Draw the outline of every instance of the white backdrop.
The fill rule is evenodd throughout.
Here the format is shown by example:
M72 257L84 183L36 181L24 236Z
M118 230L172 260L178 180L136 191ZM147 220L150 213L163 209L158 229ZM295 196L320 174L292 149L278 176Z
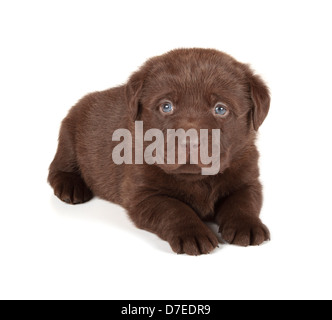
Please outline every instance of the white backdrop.
M0 2L0 103L1 107L0 254L0 299L251 299L331 299L332 269L331 246L332 210L331 201L332 161L331 150L332 124L331 79L332 63L330 1L217 1L173 0L165 1L15 1ZM131 73L148 58L178 47L212 47L227 52L242 62L248 62L269 84L272 94L271 112L260 130L261 174L265 197L262 218L271 230L272 241L260 247L242 248L223 245L208 256L192 257L173 254L168 244L153 235L135 228L119 206L97 199L83 205L71 206L61 203L53 194L46 181L48 166L54 156L60 122L70 107L86 93L111 87L125 82Z

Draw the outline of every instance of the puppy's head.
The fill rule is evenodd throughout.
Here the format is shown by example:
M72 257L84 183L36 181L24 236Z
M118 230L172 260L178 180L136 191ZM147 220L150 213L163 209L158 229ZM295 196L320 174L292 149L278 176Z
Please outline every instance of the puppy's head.
M198 139L191 142L193 148L200 150L203 146L200 137L200 129L208 129L209 156L213 156L211 152L214 143L212 129L220 129L220 134L218 140L220 146L218 154L220 161L220 167L218 172L223 172L235 158L240 156L254 142L255 134L267 115L270 103L269 90L260 77L254 74L248 65L240 63L227 54L215 50L201 49L179 49L151 59L146 62L139 71L133 74L126 85L130 121L141 120L144 125L144 131L155 128L162 131L166 142L171 138L166 134L171 129L182 129L186 131L193 129L198 133ZM200 160L195 165L189 164L191 152L186 137L177 143L179 147L175 159L179 159L181 151L181 146L187 147L185 153L187 157L187 163L159 164L162 169L169 173L178 174L199 174L201 168L208 166ZM165 142L165 151L163 156L167 159L167 150Z

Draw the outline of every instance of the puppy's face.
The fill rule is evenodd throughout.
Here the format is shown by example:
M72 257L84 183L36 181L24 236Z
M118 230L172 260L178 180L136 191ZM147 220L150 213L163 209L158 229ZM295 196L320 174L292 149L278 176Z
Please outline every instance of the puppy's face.
M265 118L268 112L270 99L268 90L260 78L254 75L247 65L241 64L228 55L214 50L198 49L183 49L170 52L162 56L151 59L136 73L130 79L127 86L127 92L132 119L144 121L144 130L156 128L164 132L165 142L171 138L166 132L170 129L183 129L187 131L193 128L198 134L198 140L193 140L191 151L190 150L188 141L178 138L175 160L175 164L160 164L159 166L168 173L183 175L200 175L202 167L209 167L199 159L197 164L189 164L191 152L194 148L199 152L202 147L202 140L200 140L200 129L208 129L209 156L213 156L210 149L216 141L212 139L212 129L220 129L220 134L218 138L219 148L218 156L220 160L219 172L223 172L230 164L233 159L240 155L253 140L257 130ZM186 154L187 164L179 163L179 158L182 151ZM167 158L166 143L164 157Z

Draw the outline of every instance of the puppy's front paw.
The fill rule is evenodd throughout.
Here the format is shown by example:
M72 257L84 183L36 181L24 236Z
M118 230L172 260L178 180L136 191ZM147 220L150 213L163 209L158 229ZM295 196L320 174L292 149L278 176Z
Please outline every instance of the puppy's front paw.
M262 223L260 219L256 217L246 216L238 216L230 218L221 225L219 231L221 234L223 240L227 243L246 247L249 246L256 246L261 244L265 241L270 240L270 233L267 227Z
M216 236L209 228L204 225L193 228L183 227L182 230L178 230L173 236L169 237L168 241L171 247L174 252L179 254L198 255L207 254L214 250L218 245L218 240Z

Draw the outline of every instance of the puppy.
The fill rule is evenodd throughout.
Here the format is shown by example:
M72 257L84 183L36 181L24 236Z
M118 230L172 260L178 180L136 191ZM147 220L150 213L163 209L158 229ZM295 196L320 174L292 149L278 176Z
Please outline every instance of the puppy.
M259 218L262 202L262 187L259 181L258 152L255 144L256 132L268 114L270 102L269 90L261 78L253 73L249 66L238 62L229 55L215 50L203 49L178 49L148 60L124 85L101 92L97 92L87 95L74 106L62 123L56 155L50 166L48 180L58 198L70 204L82 203L90 200L94 195L123 206L137 227L155 233L162 239L168 241L174 252L192 255L208 254L219 245L217 237L203 221L213 221L218 224L222 239L226 242L240 246L259 245L270 239L269 231ZM192 156L192 146L199 150L206 146L201 141L175 140L185 148L185 162L167 163L146 161L141 157L133 159L137 152L137 144L127 149L124 143L121 156L132 156L131 161L123 163L114 160L114 153L124 140L114 138L117 129L123 129L134 137L129 142L138 141L138 123L144 132L155 128L161 132L165 143L170 138L165 136L169 129L197 130L206 129L210 132L206 144L212 146L212 129L221 133L213 143L219 142L218 154L219 166L214 174L201 174L208 166L200 160L193 164L187 160ZM160 159L167 156L167 149L162 147ZM144 149L148 145L146 140L140 146ZM175 151L177 161L182 151Z

